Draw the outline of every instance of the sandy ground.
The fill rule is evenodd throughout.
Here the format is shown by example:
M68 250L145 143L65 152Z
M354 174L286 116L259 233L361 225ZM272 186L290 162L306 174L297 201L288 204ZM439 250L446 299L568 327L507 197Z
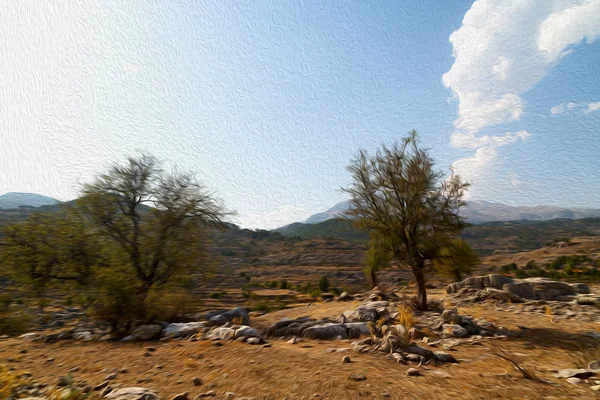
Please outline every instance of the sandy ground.
M122 371L114 382L114 386L141 386L156 390L166 400L178 393L189 392L192 397L212 389L220 396L233 391L236 397L251 396L257 399L383 399L589 399L600 398L600 392L591 391L589 384L574 385L554 377L555 369L572 368L582 346L594 342L583 334L590 331L600 331L600 321L587 323L569 320L552 323L547 316L499 311L493 306L474 306L460 309L461 313L481 316L508 329L524 331L521 336L494 342L521 358L524 365L541 378L552 383L541 383L525 380L511 365L495 356L486 345L461 345L453 348L452 353L461 364L421 367L422 377L406 377L407 366L386 360L384 354L356 354L351 350L349 341L334 341L328 342L304 341L294 345L275 339L269 349L237 342L229 342L220 347L213 346L211 341L186 341L131 343L87 343L67 341L49 344L12 339L0 342L0 363L21 371L29 371L38 382L55 384L60 376L77 367L74 377L96 386L113 370ZM284 310L253 318L252 325L262 327L284 317L294 318L305 315L316 317L337 317L345 309L352 308L353 304L332 302ZM349 379L350 374L363 374L367 379L359 382ZM194 386L192 380L198 376L204 383L198 387ZM350 355L352 363L342 363L343 355ZM149 346L156 350L149 356L144 355Z

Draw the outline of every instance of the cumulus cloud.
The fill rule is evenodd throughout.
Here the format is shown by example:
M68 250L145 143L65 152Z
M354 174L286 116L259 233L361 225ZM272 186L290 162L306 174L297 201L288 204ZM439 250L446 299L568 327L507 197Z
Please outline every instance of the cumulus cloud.
M591 102L593 103L589 103L586 110L586 113L590 113L595 111L600 110L600 102Z
M562 103L551 108L551 113L554 115L560 114L568 110L570 110L576 107L577 105L576 103L570 102L568 103Z
M458 118L453 122L456 130L450 142L456 147L475 149L475 156L456 161L453 166L457 172L470 179L498 154L495 148L529 138L529 133L522 131L501 136L478 135L481 131L492 126L520 120L526 106L521 95L545 77L548 71L568 52L571 47L585 39L589 42L595 41L600 33L600 0L476 0L465 15L460 28L451 34L449 39L453 47L454 64L442 77L443 84L451 90L458 103ZM559 114L576 106L573 102L552 107L551 113Z

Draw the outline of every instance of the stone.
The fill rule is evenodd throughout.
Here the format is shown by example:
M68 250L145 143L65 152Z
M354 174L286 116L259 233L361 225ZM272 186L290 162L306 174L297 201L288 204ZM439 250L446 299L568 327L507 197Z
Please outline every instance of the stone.
M353 374L349 375L348 379L356 381L363 381L367 379L365 375L361 374Z
M131 336L135 337L138 340L144 340L142 341L152 340L156 339L160 337L163 330L162 326L157 324L149 324L145 325L140 325L133 331Z
M234 321L234 319L239 319L239 324L244 325L249 325L250 321L247 309L243 308L235 308L228 311L221 312L208 318L208 322L213 325L221 326L228 322L230 323Z
M462 338L468 335L468 334L467 330L459 325L449 324L443 324L442 327L445 333L454 337L458 338Z
M116 389L106 395L105 398L107 400L160 400L158 394L151 390L145 388L139 387L128 387L124 388Z
M535 294L534 290L532 286L526 283L522 282L518 282L514 283L504 284L502 288L505 292L511 293L523 299L535 299Z
M486 287L485 291L488 297L499 300L515 303L520 303L524 301L517 295L505 291L496 289L491 287Z
M322 340L330 340L334 339L338 336L342 336L342 339L347 339L347 333L346 329L343 325L339 324L331 323L320 325L310 327L306 329L302 333L302 337L304 338Z
M571 283L570 286L573 287L573 288L577 294L590 294L590 291L589 286L583 283Z
M58 379L57 386L62 387L68 386L72 383L72 379L70 377L66 376L60 376Z
M299 341L299 339L295 336L293 337L285 343L292 344L297 344Z
M196 398L197 399L207 398L211 397L215 397L216 395L215 391L211 391L213 390L207 392L199 394Z
M95 391L99 391L105 388L109 385L109 381L105 381L100 384L94 387L93 390Z
M117 378L117 374L115 373L107 375L104 379L105 379L105 381L115 380Z
M176 395L171 399L173 400L189 400L189 394L188 392L184 392Z
M600 370L600 359L598 360L591 361L588 365L588 368L592 370Z
M406 376L418 376L420 375L420 371L418 369L414 368L409 368L406 373Z
M342 360L343 363L350 363L352 362L350 357L347 355L343 357Z
M39 334L35 333L26 333L28 334L24 334L18 337L20 339L26 340L30 340L32 341L37 340L40 336Z
M253 345L256 345L261 344L262 340L261 338L257 337L251 337L253 338L248 338L246 341L246 343Z
M244 325L239 327L239 328L235 330L235 336L234 336L236 339L240 337L260 337L260 335L256 329Z
M559 371L557 377L560 378L569 378L573 377L581 379L586 379L596 374L592 371L591 371L584 369L564 369Z
M224 394L225 400L233 400L235 397L235 393L233 392L227 392Z
M202 381L199 377L194 377L196 378L193 378L192 382L194 386L201 386L203 382Z
M600 385L594 385L596 386L591 386L591 389L595 391L600 391Z
M191 336L197 333L207 326L205 322L190 322L188 323L174 323L170 324L162 330L161 335L164 338L168 338L172 339Z
M575 377L572 377L567 379L567 382L571 384L578 384L583 383L583 380Z
M338 296L337 301L351 301L353 298L353 296L349 295L350 294L346 291L344 291Z

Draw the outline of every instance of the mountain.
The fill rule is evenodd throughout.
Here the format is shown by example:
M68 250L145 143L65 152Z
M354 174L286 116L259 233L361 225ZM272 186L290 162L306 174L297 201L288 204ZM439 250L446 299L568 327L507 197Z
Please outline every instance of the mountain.
M10 192L0 196L0 209L8 209L17 208L23 206L33 207L37 207L49 205L54 205L60 203L58 200L45 196L37 194L31 193L14 192Z
M538 221L546 221L554 219L578 219L600 217L600 209L589 209L575 208L571 209L549 206L511 206L503 204L484 201L472 200L474 201L468 201L466 206L463 210L463 214L467 217L469 222L475 224L497 221L517 221L521 220ZM304 223L307 224L315 224L341 216L345 210L349 209L349 202L345 201L337 204L331 208L323 212L315 214L308 218Z

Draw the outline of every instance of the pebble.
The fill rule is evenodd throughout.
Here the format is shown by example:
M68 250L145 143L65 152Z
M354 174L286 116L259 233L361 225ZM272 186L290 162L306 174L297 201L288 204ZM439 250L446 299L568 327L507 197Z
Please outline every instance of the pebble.
M367 379L365 375L361 374L352 374L347 378L356 381L363 381Z
M342 360L343 363L351 363L352 361L350 357L346 355L346 356L343 357Z
M420 371L418 369L414 368L409 368L406 372L406 376L418 376L420 375Z
M187 392L182 393L178 394L171 399L173 400L189 400L189 393Z
M196 378L193 378L192 382L194 386L201 386L202 384L202 380L198 377L194 377Z

